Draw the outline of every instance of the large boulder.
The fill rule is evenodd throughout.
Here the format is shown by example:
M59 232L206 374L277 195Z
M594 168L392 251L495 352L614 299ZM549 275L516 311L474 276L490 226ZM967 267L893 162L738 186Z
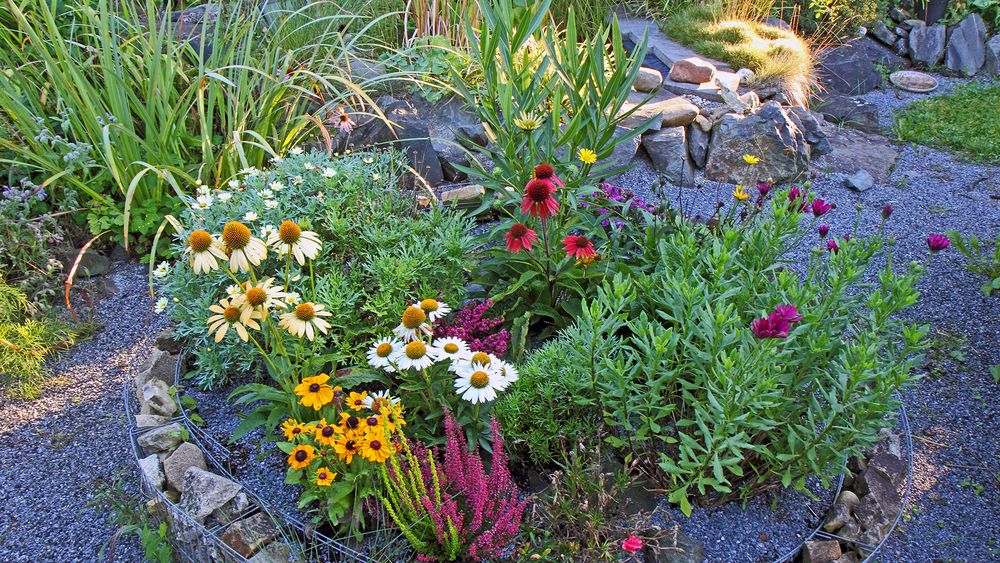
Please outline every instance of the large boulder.
M807 173L810 156L810 148L805 135L777 102L769 101L761 106L757 112L750 115L727 114L721 118L712 133L704 175L710 179L725 182L750 184L759 180L768 179L781 183L799 179ZM743 162L743 156L748 154L759 157L760 162L752 167Z
M865 47L854 43L848 43L830 49L820 54L817 74L820 81L829 91L850 95L858 95L866 93L879 86L882 81L882 75L875 66Z
M431 141L430 123L426 116L421 114L414 105L407 101L399 100L390 96L383 96L377 100L377 104L388 119L389 124L377 117L373 117L358 125L351 134L349 138L351 148L359 148L379 145L392 144L407 155L413 168L431 187L443 183L444 177L438 155Z
M690 57L678 60L671 66L668 78L676 82L695 84L699 84L712 82L716 76L717 70L712 63L697 57Z
M204 456L199 447L194 444L189 442L185 442L178 447L172 454L163 461L163 470L168 485L182 493L184 492L184 476L187 470L192 467L197 467L203 470L208 470Z
M994 76L1000 76L1000 33L991 38L985 45L985 56L984 71L988 74Z
M929 67L934 66L941 62L946 46L946 27L942 25L934 25L928 26L921 21L915 21L908 37L908 47L911 60L921 63Z
M858 48L863 49L866 55L871 62L876 65L880 65L887 70L892 71L908 68L913 65L909 59L905 57L906 51L901 54L896 51L894 47L889 47L865 37L854 41L852 44Z
M230 480L197 467L190 467L183 476L183 486L184 492L181 497L179 507L199 522L203 522L205 518L234 498L241 490L241 485Z
M814 108L824 116L826 120L839 125L853 128L870 133L875 133L881 130L877 107L871 103L854 97L832 94L825 94L815 102Z
M665 179L675 185L685 187L693 184L693 169L688 153L685 127L680 126L676 127L669 127L644 135L641 144L646 151L655 169L663 175Z
M977 14L971 13L958 24L952 27L949 31L944 63L951 70L969 76L976 74L985 63L986 49L985 50L986 29L982 18Z

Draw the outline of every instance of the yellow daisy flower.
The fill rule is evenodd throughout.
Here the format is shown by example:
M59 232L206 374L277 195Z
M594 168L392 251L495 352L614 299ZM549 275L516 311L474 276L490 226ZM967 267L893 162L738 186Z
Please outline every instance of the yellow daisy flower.
M341 433L352 437L362 429L362 422L360 418L346 412L340 412L341 424Z
M359 453L360 445L352 436L342 435L333 445L334 450L337 454L340 460L345 461L345 463L350 464L353 459L353 456Z
M282 425L282 431L289 442L300 436L306 431L306 426L299 422L293 419L287 419Z
M304 378L294 389L295 394L301 397L300 402L305 407L311 407L318 411L324 406L330 403L334 397L334 391L332 387L326 383L330 378L328 374L322 373L316 376Z
M756 156L749 154L745 154L741 157L745 163L749 165L755 165L759 163L760 159Z
M288 464L294 469L298 470L306 468L314 460L316 456L314 447L309 445L297 445L290 453L287 459Z
M361 444L360 455L369 461L377 463L384 463L393 452L393 447L382 431L366 433Z
M578 152L578 158L583 164L590 165L594 164L597 160L597 156L596 152L590 149L586 148L581 148Z
M325 419L323 419L315 424L314 429L315 440L319 443L326 446L332 446L339 436L340 432L339 427L328 424Z
M248 307L241 307L234 304L227 298L223 298L219 303L209 307L209 311L216 313L207 319L209 326L209 333L215 333L215 342L221 342L230 327L234 328L242 341L247 342L249 338L247 327L257 330L261 330L257 320L262 319L261 313Z
M337 473L330 471L327 467L322 467L317 471L315 483L318 486L329 486L334 480L337 476Z
M746 200L750 196L745 190L744 185L737 185L735 189L732 193L733 196L740 201Z
M314 340L317 331L326 334L330 327L330 323L319 317L331 316L330 311L325 311L323 305L312 303L301 303L291 312L281 314L279 321L279 326L286 329L289 333L300 338L305 335L310 341Z
M191 255L189 263L195 274L206 273L219 268L218 261L227 259L223 245L216 238L206 231L202 230L194 230L189 237L189 245L185 251Z

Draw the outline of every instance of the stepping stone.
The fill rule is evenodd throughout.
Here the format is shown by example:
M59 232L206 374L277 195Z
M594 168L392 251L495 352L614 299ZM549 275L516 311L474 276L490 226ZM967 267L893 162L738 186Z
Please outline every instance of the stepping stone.
M938 82L934 77L922 72L914 71L898 71L891 74L889 78L892 83L899 88L906 91L918 93L926 93L935 90L938 86Z
M669 94L661 94L651 99L622 123L623 127L633 129L659 113L661 119L653 123L649 130L655 131L663 127L685 126L691 123L699 115L699 108L688 100L682 97ZM649 96L644 94L632 93L623 107L622 111L627 111L639 104Z

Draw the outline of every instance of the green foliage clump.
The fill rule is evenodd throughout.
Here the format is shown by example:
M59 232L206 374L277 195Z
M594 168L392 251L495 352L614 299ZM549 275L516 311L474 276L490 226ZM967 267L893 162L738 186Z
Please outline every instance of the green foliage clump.
M1000 84L994 83L960 85L950 94L935 96L913 102L896 114L894 128L901 140L958 151L972 160L990 163L1000 163L1000 140L995 133L1000 127L1000 111L983 111L983 108L1000 108Z
M958 231L952 230L947 233L949 238L957 250L965 256L969 261L966 266L968 270L986 277L986 281L982 287L983 294L988 296L995 292L1000 293L1000 235L997 235L996 239L992 244L992 251L984 247L989 243L984 244L975 236L963 237Z
M218 234L228 221L241 221L263 240L285 220L293 220L304 229L318 232L323 251L305 272L296 265L289 270L274 252L268 254L269 266L261 271L279 272L274 284L283 286L287 275L289 290L300 295L312 295L311 276L315 281L315 296L333 315L325 318L333 327L328 335L321 335L316 342L328 352L323 358L339 365L363 365L365 351L372 341L391 331L399 323L400 305L431 295L455 304L464 297L465 274L469 266L471 221L459 214L437 209L418 212L412 195L403 193L397 185L406 159L398 152L359 153L333 158L322 154L294 152L266 171L251 169L223 191L202 187L202 193L213 202L205 209L190 208L179 217L183 232L172 249L179 255L187 247L189 234L198 228ZM245 380L261 360L256 349L233 336L216 343L208 333L209 307L227 295L226 289L239 290L223 270L196 275L183 259L173 269L164 264L153 271L170 313L178 323L176 334L188 339L198 362L197 384L206 388L224 383L237 374Z
M798 10L798 28L807 33L825 33L835 36L854 30L859 26L864 25L879 19L884 15L889 2L888 0L796 0L783 8L787 10Z
M412 46L383 55L383 61L389 69L413 75L418 78L413 81L410 88L411 92L420 94L427 102L436 103L453 90L452 80L459 79L470 85L476 85L480 79L471 63L468 53L461 49L452 46L448 38L441 36L415 37Z

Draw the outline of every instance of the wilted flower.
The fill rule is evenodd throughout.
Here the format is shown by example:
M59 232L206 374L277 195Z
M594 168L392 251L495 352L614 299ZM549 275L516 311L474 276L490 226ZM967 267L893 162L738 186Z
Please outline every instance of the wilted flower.
M950 240L945 235L932 233L928 236L927 243L929 248L932 253L936 253L945 249L950 245Z
M891 215L893 212L893 208L891 205L887 204L882 208L882 216L884 220L888 220Z

